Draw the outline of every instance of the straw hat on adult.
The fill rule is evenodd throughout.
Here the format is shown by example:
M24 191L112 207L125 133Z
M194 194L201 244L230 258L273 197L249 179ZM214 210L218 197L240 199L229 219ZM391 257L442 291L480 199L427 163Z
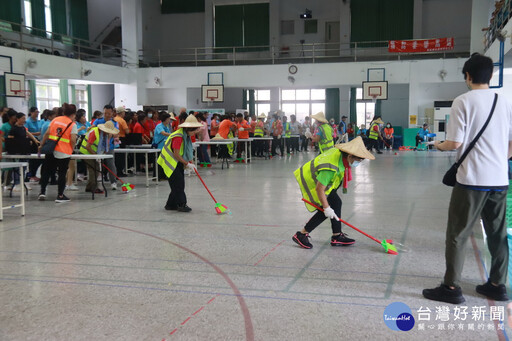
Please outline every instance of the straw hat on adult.
M120 106L115 109L117 114L119 114L123 112L126 112L126 110L124 106Z
M349 142L340 144L336 144L335 147L342 151L346 153L360 158L373 160L375 159L374 155L367 150L361 137L359 136Z
M218 133L211 139L214 140L223 140L224 138Z
M380 124L384 124L384 123L380 117L379 117L372 122L373 123Z
M262 113L256 118L261 119L265 119L266 117L267 116L263 113Z
M198 128L202 127L202 125L197 119L194 115L189 115L185 121L177 127L180 128Z
M172 112L169 113L170 117L171 120L176 121L176 118L174 113Z
M100 130L108 134L110 134L115 135L119 133L119 129L117 129L112 121L108 121L107 123L101 124L98 125L99 130Z
M316 114L311 116L311 118L312 118L320 122L324 123L328 123L327 118L326 120L325 116L323 112L319 112Z

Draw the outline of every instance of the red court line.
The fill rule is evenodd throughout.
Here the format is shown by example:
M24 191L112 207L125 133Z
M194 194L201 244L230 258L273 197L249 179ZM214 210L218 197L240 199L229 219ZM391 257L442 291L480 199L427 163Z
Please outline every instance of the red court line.
M204 309L204 306L202 306L202 307L192 314L194 316L202 310Z
M174 330L170 332L170 335L173 335L178 329L179 328L175 328Z
M474 253L479 270L482 280L487 281L485 277L485 271L482 264L478 251L479 250L475 239L473 234L471 234L471 241L474 252ZM503 331L498 329L498 325L499 321L494 320L495 329L499 341L506 341L507 339L505 336ZM496 306L495 301L489 298L487 298L488 306L490 307L492 306ZM502 322L505 323L505 321Z
M257 265L262 261L272 252L284 242L286 241L284 240L279 243L266 254L257 262L252 266L255 266Z
M187 252L200 259L211 267L228 283L236 297L240 306L244 321L246 336L246 340L250 341L254 341L254 330L249 310L243 296L238 288L227 274L218 266L203 256L192 250L186 247L159 236L149 233L137 230L105 223L97 222L84 219L68 218L62 217L59 219L63 219L77 221L114 228L135 233L156 239L172 245L186 252Z
M180 324L183 325L187 323L191 318L192 317L189 317Z

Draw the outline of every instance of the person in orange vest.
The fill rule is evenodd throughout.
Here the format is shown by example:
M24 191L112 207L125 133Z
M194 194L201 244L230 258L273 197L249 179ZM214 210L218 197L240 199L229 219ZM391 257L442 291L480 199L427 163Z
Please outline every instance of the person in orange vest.
M53 153L47 154L42 168L41 185L41 189L38 200L43 201L46 199L46 188L50 178L53 173L58 172L58 195L55 203L61 203L71 201L64 194L66 182L66 175L71 156L77 139L77 127L75 121L76 110L76 105L63 103L63 115L55 118L51 121L50 125L43 138L38 152L40 153L42 147L49 139L57 142Z
M251 125L249 125L247 121L244 119L244 115L242 113L238 113L236 116L235 122L237 126L238 132L238 138L241 139L248 139L249 137L249 133L251 129ZM239 162L242 160L241 155L242 151L244 148L244 143L249 143L247 142L243 142L243 143L239 141L237 144L237 160L234 162Z

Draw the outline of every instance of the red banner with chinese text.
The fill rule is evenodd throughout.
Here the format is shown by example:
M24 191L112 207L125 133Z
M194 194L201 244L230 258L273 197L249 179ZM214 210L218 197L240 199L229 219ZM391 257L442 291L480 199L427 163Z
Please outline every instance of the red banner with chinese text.
M454 47L454 38L453 37L449 38L424 39L414 40L390 40L388 44L388 52L401 53L431 52L448 50L452 50Z

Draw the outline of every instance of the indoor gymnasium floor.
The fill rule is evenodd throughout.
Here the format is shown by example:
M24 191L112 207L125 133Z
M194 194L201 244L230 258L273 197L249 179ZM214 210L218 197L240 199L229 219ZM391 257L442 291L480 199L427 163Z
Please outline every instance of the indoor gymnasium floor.
M396 256L387 254L380 245L347 227L342 228L357 242L353 247L330 247L330 225L327 221L312 233L312 250L301 249L291 239L311 215L300 201L300 192L292 173L301 164L315 156L313 152L268 160L256 159L250 164L235 164L221 171L220 165L199 170L216 199L231 209L230 215L216 215L213 202L196 176L186 177L186 191L192 212L188 214L163 209L170 188L165 181L145 187L143 176L126 178L137 187L129 194L109 191L107 198L97 196L94 201L84 192L70 192L71 203L37 202L37 185L29 194L26 217L20 217L18 209L7 210L0 228L0 340L343 340L428 340L507 340L499 324L492 321L491 306L505 306L483 298L474 291L475 285L485 282L488 254L484 246L480 227L476 226L474 238L468 245L462 285L468 313L466 321L454 320L453 305L425 300L421 295L422 289L438 286L444 272L444 242L450 189L440 183L442 176L453 161L454 153L401 151L397 156L387 150L374 161L365 161L355 170L348 194L343 195L342 218L380 239L393 239L411 249ZM386 326L383 316L385 307L394 302L403 302L411 308L416 324L409 332L393 331ZM476 308L482 313L477 321L471 312ZM450 309L449 320L442 313L444 305ZM56 189L52 185L47 193L52 199ZM429 319L418 313L430 309ZM19 198L10 199L4 195L5 201L14 202Z

